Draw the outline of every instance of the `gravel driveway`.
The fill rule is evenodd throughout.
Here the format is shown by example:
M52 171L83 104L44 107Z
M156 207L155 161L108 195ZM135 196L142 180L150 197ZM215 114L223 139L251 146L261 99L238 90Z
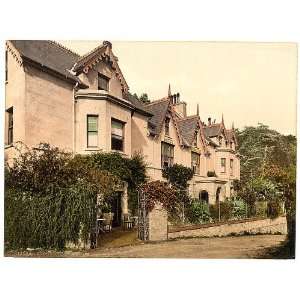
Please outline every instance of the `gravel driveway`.
M116 257L139 258L258 258L265 254L268 249L279 246L284 241L286 237L285 235L257 235L255 236L227 237L219 238L199 238L185 239L155 243L149 243L132 246L126 246L118 248L112 248L92 250L84 254L84 257Z

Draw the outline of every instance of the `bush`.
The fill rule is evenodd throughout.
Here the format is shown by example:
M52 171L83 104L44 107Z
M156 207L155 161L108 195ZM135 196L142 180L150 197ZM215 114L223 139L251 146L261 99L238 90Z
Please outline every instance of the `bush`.
M207 203L196 201L192 201L187 210L187 216L188 220L192 223L199 224L208 222L210 219L209 208Z
M230 200L232 204L232 218L235 219L242 219L246 217L247 217L247 209L246 204L242 199L235 197Z
M186 189L188 181L193 177L193 171L192 169L179 164L174 164L174 165L170 167L164 168L162 172L162 176L168 180L172 186L173 186L179 189Z
M76 155L73 159L71 154L46 144L40 144L38 148L33 150L21 151L12 166L6 166L5 171L5 247L14 249L39 248L50 249L48 248L63 249L67 242L79 243L79 238L87 242L95 225L97 209L98 209L97 200L99 195L103 196L104 201L101 205L108 208L108 199L120 185L122 181L127 181L129 186L133 189L146 179L145 166L141 157L137 156L131 159L127 159L115 154L96 154L89 156Z
M216 172L214 171L208 171L207 173L207 177L217 177Z
M282 212L282 207L280 202L278 201L269 201L268 203L267 212L267 216L271 218L276 218L280 216Z
M141 192L145 194L146 200L146 208L147 212L148 212L152 211L156 203L160 203L168 212L172 214L177 205L178 198L176 196L176 191L165 182L159 181L152 181L146 183L141 186Z

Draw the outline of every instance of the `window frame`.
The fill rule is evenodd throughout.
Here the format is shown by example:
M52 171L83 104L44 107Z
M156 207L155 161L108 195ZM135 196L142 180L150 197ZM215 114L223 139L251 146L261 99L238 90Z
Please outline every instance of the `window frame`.
M191 155L191 167L194 173L195 174L199 175L200 173L200 154L196 152L193 152L192 150ZM197 155L197 160L193 159L193 157L196 157ZM196 164L193 163L196 161Z
M166 117L165 120L165 135L169 137L170 135L170 117Z
M98 73L98 90L103 90L108 92L109 90L109 86L110 78L101 73ZM106 80L107 82L107 87L103 88L100 88L100 78Z
M14 111L13 106L6 110L7 116L7 145L12 145L13 143L13 133L14 121L14 117L13 115Z
M113 118L111 118L111 150L113 151L117 151L124 152L125 146L125 125L126 123L120 120ZM112 124L113 122L118 123L122 125L122 136L117 135L112 133ZM122 140L122 147L121 151L120 149L113 149L113 142L112 144L113 135L116 136L120 137L122 138L117 140Z
M198 131L195 131L194 133L194 137L193 146L197 148L198 142Z
M161 168L164 169L164 168L173 166L174 162L174 145L165 142L161 142ZM164 151L164 147L168 147L167 151ZM165 162L167 162L167 166L165 166ZM165 153L167 152L167 156ZM169 152L169 156L168 154Z
M87 124L86 130L87 140L87 148L98 148L99 146L99 139L98 141L99 135L99 115L95 114L87 114L86 124ZM91 132L96 132L97 134L97 145L95 146L90 146L89 143L89 133ZM97 130L89 130L89 118L91 117L96 117L97 119Z
M234 159L230 159L230 174L233 175L234 163Z
M221 158L221 173L226 173L226 158ZM223 164L224 161L224 166Z

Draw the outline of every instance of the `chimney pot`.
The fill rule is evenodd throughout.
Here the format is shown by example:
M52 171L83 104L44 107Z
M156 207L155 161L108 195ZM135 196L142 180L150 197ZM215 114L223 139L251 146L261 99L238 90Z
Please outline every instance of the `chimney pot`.
M106 46L107 46L112 49L112 43L108 41L103 41L103 45Z
M209 117L208 120L208 124L210 127L211 123L211 117Z

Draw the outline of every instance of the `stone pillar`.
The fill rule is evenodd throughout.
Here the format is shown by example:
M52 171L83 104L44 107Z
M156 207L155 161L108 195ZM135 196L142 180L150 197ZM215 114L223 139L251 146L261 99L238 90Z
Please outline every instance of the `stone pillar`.
M155 206L151 212L150 211L148 216L149 220L149 241L156 241L167 240L168 238L168 218L167 211L163 208L161 204L155 204Z

